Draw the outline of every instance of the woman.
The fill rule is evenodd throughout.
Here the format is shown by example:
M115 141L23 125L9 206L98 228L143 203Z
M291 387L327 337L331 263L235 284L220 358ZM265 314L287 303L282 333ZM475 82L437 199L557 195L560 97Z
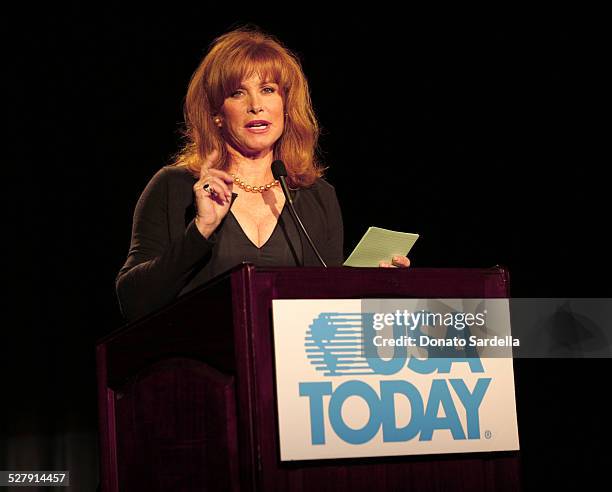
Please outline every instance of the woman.
M217 38L192 77L185 102L187 144L173 165L165 167L152 178L139 200L135 210L131 244L127 260L117 277L117 290L123 315L131 321L162 306L242 261L248 261L260 266L319 266L319 261L290 216L281 187L272 175L271 163L280 158L285 164L295 207L319 252L329 266L340 266L343 258L343 230L342 219L334 188L321 178L323 169L315 157L319 130L311 103L306 80L297 58L273 38L258 31L239 29ZM408 266L407 257L394 260L395 266Z

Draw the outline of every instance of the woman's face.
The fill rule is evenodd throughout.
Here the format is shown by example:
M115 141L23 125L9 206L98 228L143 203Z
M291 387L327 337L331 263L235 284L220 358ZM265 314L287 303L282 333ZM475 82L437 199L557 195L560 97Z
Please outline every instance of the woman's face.
M277 84L273 82L261 80L260 76L256 74L242 81L241 85L235 92L225 99L220 112L222 119L220 123L226 142L244 156L255 157L262 157L271 151L275 143L283 133L284 127L284 103Z

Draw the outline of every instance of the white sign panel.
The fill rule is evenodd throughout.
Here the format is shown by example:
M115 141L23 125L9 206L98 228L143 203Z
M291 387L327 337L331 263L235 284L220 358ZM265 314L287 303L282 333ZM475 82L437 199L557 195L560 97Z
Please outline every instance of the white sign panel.
M507 299L400 299L273 300L274 337L281 461L291 460L519 450L511 349L504 353L495 351L501 345L512 345ZM410 339L424 341L424 337L456 341L442 347L410 345ZM496 340L487 347L482 346L483 333ZM445 324L444 319L452 319L452 324ZM470 345L478 346L470 352Z

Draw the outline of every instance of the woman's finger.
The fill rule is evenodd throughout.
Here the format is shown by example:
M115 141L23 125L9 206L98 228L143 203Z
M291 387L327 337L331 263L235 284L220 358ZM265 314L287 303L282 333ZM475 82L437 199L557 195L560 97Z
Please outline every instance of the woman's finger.
M399 256L394 256L392 259L392 264L398 267L403 267L405 268L410 266L410 260L405 256L401 256L397 255Z
M213 170L213 166L217 163L219 157L219 153L217 150L213 150L209 155L205 157L200 170L200 179L204 178L209 172L209 171Z
M203 188L208 183L208 189L212 195L217 195L227 200L231 200L232 192L228 184L227 184L221 179L215 176L209 175L200 183Z

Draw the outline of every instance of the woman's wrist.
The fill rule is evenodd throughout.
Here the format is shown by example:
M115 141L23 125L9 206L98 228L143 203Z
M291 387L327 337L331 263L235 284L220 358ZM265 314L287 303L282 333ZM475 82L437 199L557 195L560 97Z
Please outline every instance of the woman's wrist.
M207 222L202 216L196 215L195 220L195 224L200 233L207 239L212 235L218 224Z

